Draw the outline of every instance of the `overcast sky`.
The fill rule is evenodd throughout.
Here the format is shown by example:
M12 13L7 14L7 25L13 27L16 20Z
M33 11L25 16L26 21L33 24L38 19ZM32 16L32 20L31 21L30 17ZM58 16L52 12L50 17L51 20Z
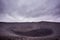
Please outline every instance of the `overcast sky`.
M0 22L32 22L43 21L47 21L60 22L60 0L0 0Z

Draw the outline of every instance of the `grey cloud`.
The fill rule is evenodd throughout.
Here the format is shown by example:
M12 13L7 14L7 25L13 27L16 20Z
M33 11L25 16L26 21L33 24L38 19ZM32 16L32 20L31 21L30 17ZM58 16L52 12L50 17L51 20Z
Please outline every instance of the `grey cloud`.
M59 3L60 0L17 0L19 1L13 0L3 0L1 1L0 2L0 13L2 13L0 16L0 21L8 22L6 21L11 22L23 22L30 21L28 22L35 21L51 21L49 20L53 21L57 22L55 21L59 21L60 19L60 1ZM2 8L2 6L3 6L3 7ZM3 9L3 10L2 11L2 9ZM57 20L55 20L55 19L56 19Z

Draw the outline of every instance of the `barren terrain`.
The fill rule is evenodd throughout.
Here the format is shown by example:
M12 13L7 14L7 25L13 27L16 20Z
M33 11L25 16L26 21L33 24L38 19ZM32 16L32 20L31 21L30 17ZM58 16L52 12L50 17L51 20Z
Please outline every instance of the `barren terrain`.
M58 22L47 22L44 21L40 22L11 22L13 23L9 22L0 22L0 40L60 40L59 37L60 39L60 23Z

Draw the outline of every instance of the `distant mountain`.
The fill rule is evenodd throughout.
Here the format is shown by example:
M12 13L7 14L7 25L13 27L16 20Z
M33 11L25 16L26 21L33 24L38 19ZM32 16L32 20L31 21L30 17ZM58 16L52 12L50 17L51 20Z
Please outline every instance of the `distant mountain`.
M46 21L41 21L39 22L0 22L1 23L60 23L60 22L56 22Z

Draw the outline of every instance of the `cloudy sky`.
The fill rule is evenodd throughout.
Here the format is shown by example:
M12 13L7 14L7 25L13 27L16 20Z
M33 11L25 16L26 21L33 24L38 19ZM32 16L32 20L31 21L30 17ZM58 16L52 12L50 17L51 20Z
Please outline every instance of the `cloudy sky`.
M60 0L0 0L0 22L34 22L43 21L47 21L60 22Z

